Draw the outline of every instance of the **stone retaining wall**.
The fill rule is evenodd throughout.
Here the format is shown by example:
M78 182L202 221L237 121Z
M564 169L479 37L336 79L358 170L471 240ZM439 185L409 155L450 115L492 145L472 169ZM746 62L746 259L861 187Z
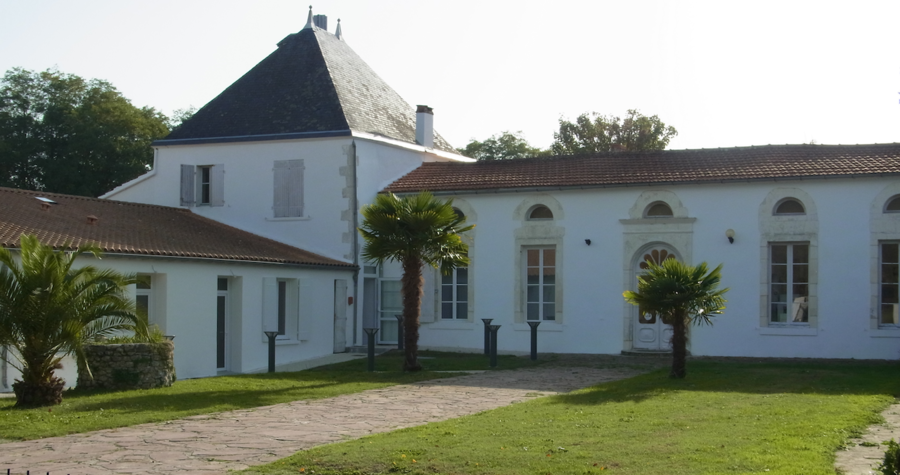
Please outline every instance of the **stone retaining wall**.
M90 345L85 346L85 354L93 376L93 381L83 369L79 367L77 384L77 388L128 389L146 389L171 386L175 379L175 370L173 360L174 342L166 341L161 343Z

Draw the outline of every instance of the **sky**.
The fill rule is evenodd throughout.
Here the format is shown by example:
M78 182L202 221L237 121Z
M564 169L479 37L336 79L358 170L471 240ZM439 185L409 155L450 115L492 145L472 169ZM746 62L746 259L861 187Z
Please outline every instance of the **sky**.
M552 2L513 0L315 0L313 13L328 15L328 30L333 33L339 17L345 41L411 105L426 104L435 110L435 129L456 147L506 131L519 132L534 146L548 148L561 118L572 120L584 112L623 116L629 108L658 118L679 130L669 149L706 148L793 143L846 144L900 142L900 2L894 0L841 2L833 1L652 1L556 0ZM138 107L151 106L167 114L190 106L201 107L273 51L280 40L305 26L309 3L284 0L153 0L0 0L0 71L18 67L36 71L52 68L84 77L108 80Z

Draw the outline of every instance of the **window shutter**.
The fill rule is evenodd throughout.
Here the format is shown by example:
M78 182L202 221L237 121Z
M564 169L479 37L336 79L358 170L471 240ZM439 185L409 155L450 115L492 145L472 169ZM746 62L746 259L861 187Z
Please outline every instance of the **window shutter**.
M273 172L274 179L273 188L274 192L273 201L274 217L290 217L289 213L290 169L288 161L275 161Z
M439 293L435 291L435 277L438 272L429 265L425 264L422 269L423 278L423 292L420 309L420 323L430 323L435 321L435 307L438 303Z
M195 167L192 165L181 164L181 184L180 193L181 191L180 202L180 206L193 206L195 203L195 192L194 183Z
M290 216L295 217L299 217L303 216L303 190L304 168L303 160L292 160L290 163L289 180L290 184L289 189L289 194L288 211Z
M224 206L225 201L224 198L224 178L225 173L223 164L210 166L210 206Z
M276 278L263 278L262 301L262 321L263 331L278 331L278 290Z
M311 328L313 320L314 306L315 296L314 298L313 284L311 279L298 279L299 293L299 307L298 330L298 340L309 340L311 332Z

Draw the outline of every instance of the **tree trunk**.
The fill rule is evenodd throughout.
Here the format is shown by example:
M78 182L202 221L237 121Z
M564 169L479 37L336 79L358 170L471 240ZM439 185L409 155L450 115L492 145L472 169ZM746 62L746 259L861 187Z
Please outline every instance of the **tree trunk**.
M687 340L685 319L683 315L678 315L672 323L673 331L671 340L673 355L672 368L670 374L670 378L684 378L686 375L686 346Z
M405 356L403 366L403 371L420 371L422 368L418 361L419 320L423 288L422 261L418 258L407 258L403 263L402 289L403 309L404 341Z
M65 381L52 375L48 381L31 382L19 381L14 382L13 387L17 401L15 407L34 407L58 405L62 402L62 393L65 387Z

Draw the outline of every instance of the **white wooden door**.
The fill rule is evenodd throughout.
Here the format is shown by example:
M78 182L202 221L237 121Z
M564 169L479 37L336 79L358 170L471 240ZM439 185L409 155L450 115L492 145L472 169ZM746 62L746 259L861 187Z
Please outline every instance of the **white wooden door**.
M633 318L633 345L634 349L658 351L671 349L672 326L663 323L659 316L653 313L643 311L643 309L638 308ZM645 272L648 267L648 261L658 264L668 259L676 259L674 253L665 246L658 246L648 250L638 257L635 269L634 289L637 289L637 276Z
M337 279L334 282L334 344L333 352L337 353L342 353L346 351L346 333L347 311L347 280Z

